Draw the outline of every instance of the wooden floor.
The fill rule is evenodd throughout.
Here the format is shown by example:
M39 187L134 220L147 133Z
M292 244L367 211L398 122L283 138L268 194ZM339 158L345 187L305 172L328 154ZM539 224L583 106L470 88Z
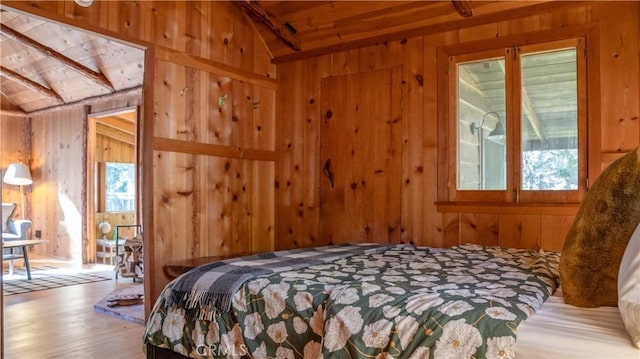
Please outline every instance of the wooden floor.
M92 306L116 288L128 286L132 279L112 280L71 286L4 297L4 358L28 358L32 359L47 358L123 358L140 359L145 358L142 343L143 326L134 323L95 312ZM39 259L31 260L33 266Z

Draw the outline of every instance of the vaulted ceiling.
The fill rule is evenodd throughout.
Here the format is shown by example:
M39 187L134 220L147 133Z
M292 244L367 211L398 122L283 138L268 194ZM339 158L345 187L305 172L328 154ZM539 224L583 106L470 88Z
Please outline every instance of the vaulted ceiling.
M110 39L3 8L0 12L0 86L2 109L29 113L62 105L81 101L88 98L104 96L141 86L143 81L144 51Z
M552 10L568 2L558 1L287 1L261 1L239 0L234 3L244 9L254 21L270 52L275 64L388 41L400 40L414 36L509 19ZM29 113L141 86L143 79L144 51L113 40L3 8L0 12L0 44L2 51L0 58L0 87L2 108Z
M399 40L414 36L506 20L552 10L560 6L565 6L571 2L559 1L472 1L466 0L444 1L258 1L242 0L235 3L244 8L259 25L259 30L273 56L273 62L278 63L389 41Z

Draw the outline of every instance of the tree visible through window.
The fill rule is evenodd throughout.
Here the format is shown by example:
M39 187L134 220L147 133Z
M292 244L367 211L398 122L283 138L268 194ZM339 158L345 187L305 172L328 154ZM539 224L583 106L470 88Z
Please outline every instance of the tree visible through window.
M451 47L453 54L449 54L447 66L448 81L447 100L439 102L448 107L449 134L448 157L455 160L446 172L449 201L533 201L537 202L578 201L586 190L586 64L583 37L564 40L467 52L464 46Z
M126 163L106 163L106 212L127 212L135 210L135 169L134 164Z

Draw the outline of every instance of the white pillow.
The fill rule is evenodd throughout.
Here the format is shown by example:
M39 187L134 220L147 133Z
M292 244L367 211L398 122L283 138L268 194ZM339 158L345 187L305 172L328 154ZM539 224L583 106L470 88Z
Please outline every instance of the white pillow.
M627 331L631 338L633 345L640 349L640 223L633 233L629 241L621 261L618 276L618 307Z

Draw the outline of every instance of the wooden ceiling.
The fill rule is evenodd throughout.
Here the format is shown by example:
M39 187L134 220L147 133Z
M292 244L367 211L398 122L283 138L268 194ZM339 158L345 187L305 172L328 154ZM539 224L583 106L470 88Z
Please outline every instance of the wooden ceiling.
M281 63L343 50L421 35L515 18L552 10L570 3L562 1L412 1L256 1L245 0L237 2L259 24L257 27L272 54L274 63Z
M553 10L571 2L555 1L291 1L261 1L242 0L234 2L244 9L254 21L275 63L280 63L370 45L403 39L415 36L510 19ZM143 77L144 51L112 40L2 8L0 12L0 44L2 51L0 59L1 108L29 113L141 86Z
M110 138L135 146L136 123L137 117L137 113L135 110L131 109L95 118L96 122L96 134Z
M0 57L0 87L2 109L28 113L131 89L142 85L143 80L144 50L99 36L21 13L2 9L0 13L0 46L2 50Z

